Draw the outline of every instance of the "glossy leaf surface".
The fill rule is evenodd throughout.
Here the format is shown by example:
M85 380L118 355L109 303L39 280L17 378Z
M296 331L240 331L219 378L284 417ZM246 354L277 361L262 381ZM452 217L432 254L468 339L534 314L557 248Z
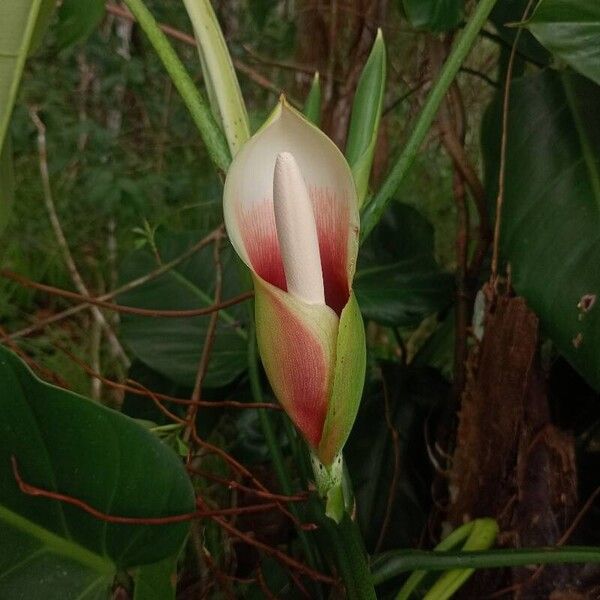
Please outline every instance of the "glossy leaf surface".
M409 206L396 203L386 214L361 252L354 288L362 312L367 318L388 326L415 326L426 316L446 307L452 302L453 284L452 276L442 271L433 257L433 228L418 212Z
M37 379L15 355L0 345L0 403L4 417L0 425L0 598L92 599L106 597L113 577L118 569L156 561L177 552L188 530L187 523L159 526L111 524L96 518L76 507L50 499L25 495L18 487L11 468L11 456L16 458L21 477L29 484L76 498L105 513L134 517L157 517L188 512L194 509L194 490L177 456L143 428L127 417L75 394L49 385Z
M151 318L134 315L122 315L121 338L134 355L151 368L181 386L193 387L210 316L179 318ZM182 310L206 307L213 304L215 287L214 263L212 246L204 248L172 270L131 291L118 296L119 303L137 307ZM216 337L204 384L209 387L220 387L229 383L246 369L246 334L239 324L245 321L247 313L244 304L220 311ZM158 268L156 259L147 248L135 252L125 260L121 272L124 283ZM198 240L202 235L182 234L158 237L157 244L162 261L167 262L177 257ZM242 293L239 282L239 264L230 248L224 247L221 255L224 277L223 282L223 300Z
M600 88L580 76L547 70L538 75L521 78L513 81L507 136L505 194L501 233L501 256L511 264L512 283L517 293L523 296L540 318L543 329L569 361L595 389L600 389L600 304L596 301L600 290L600 274L597 268L600 260L600 108ZM496 197L500 136L499 101L496 101L486 115L482 135L486 166L486 180L490 202Z
M560 59L585 76L600 84L600 3L596 0L542 0L527 23L527 27L542 44Z

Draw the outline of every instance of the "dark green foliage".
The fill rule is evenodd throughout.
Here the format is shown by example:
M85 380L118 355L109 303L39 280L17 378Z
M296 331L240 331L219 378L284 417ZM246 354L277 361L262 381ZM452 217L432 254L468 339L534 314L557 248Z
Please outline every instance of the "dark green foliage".
M433 228L416 210L406 205L396 203L386 214L361 252L355 283L355 291L363 314L368 318L389 326L414 327L425 317L448 306L452 302L453 280L452 275L442 272L433 256Z
M507 154L504 209L502 214L501 249L504 259L510 263L512 283L540 318L544 330L573 365L596 389L600 389L600 305L596 302L600 289L600 280L597 265L600 260L600 122L599 118L600 88L572 73L547 70L537 75L524 77L513 82L507 134ZM501 102L496 101L487 113L482 134L483 149L486 160L486 179L490 203L496 198L500 131L499 111Z
M159 526L111 524L89 515L81 509L53 500L28 496L20 492L11 469L11 457L16 459L20 474L27 483L79 499L100 511L115 515L134 517L157 517L188 512L194 509L192 485L175 454L131 419L74 394L46 384L35 378L23 363L6 349L0 346L0 378L2 385L0 400L4 417L0 426L0 557L0 596L8 598L27 597L74 598L81 592L81 598L97 598L105 594L117 569L148 563L177 552L189 528L185 523ZM50 586L44 577L51 575L55 580Z

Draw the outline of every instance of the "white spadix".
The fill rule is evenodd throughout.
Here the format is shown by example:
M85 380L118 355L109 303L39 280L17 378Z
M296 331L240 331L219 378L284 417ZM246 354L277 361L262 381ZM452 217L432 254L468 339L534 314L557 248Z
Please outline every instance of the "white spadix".
M316 224L311 200L301 171L293 155L287 151L277 154L273 179L273 201L276 227L288 292L299 299L311 304L325 304L323 277Z

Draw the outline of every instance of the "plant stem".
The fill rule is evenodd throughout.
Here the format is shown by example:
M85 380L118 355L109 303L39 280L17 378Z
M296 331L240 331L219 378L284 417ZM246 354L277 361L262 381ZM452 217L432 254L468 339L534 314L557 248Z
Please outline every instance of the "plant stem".
M345 513L340 523L336 523L328 517L324 517L322 525L328 534L329 541L332 545L336 556L336 561L346 588L346 592L348 600L373 600L377 599L364 545L358 526L351 518L348 513Z
M600 563L600 547L585 547L569 546L556 548L531 548L457 552L421 551L416 550L396 551L384 554L374 562L372 570L373 582L378 585L405 572L417 569L429 571L437 571L458 568L471 568L478 569L547 564L590 563Z
M284 461L271 418L266 410L258 410L261 426L282 492L287 495L292 495L294 490L287 470ZM254 402L263 402L262 385L261 387L256 341L256 335L253 310L253 303L249 303L250 323L248 330L248 367L252 394ZM313 548L305 532L298 528L298 535L308 562L311 567L317 568L317 559ZM298 510L294 504L289 504L289 510L295 517L299 518Z
M228 146L222 131L215 120L207 103L199 92L191 78L154 18L142 0L123 0L142 28L163 64L173 83L179 92L196 125L205 144L211 159L219 170L226 172L231 160Z
M376 195L363 212L361 227L361 242L364 242L380 219L412 164L446 93L458 71L462 63L465 59L497 0L480 0L465 28L457 38L451 51L436 81L429 94L406 144L383 184Z

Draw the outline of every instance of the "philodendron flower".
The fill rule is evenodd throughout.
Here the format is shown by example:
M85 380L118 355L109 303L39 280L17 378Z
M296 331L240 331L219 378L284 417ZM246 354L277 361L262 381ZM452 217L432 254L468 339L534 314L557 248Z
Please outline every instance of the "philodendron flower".
M255 290L256 333L261 358L275 395L325 468L332 465L349 435L359 404L365 375L365 342L363 322L351 287L357 259L359 226L358 200L350 168L335 144L282 99L266 123L240 150L230 166L224 189L224 212L227 231L234 248L252 272Z

